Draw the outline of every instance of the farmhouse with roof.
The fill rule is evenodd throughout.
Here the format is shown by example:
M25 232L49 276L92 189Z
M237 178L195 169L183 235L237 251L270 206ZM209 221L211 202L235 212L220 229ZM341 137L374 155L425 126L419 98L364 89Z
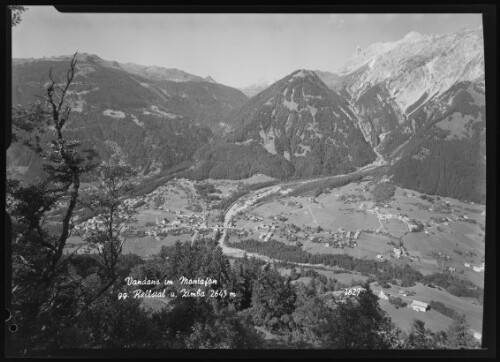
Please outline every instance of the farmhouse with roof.
M416 311L426 312L427 311L429 307L427 303L415 300L413 300L409 307Z

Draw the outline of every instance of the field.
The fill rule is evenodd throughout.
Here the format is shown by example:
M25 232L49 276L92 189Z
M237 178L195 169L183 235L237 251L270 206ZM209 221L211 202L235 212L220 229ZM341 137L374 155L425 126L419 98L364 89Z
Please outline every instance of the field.
M254 232L256 227L262 224L276 226L272 238L285 243L290 241L290 235L279 231L287 225L295 224L303 230L295 235L302 242L304 250L313 253L337 254L345 253L357 258L374 258L380 254L386 259L394 259L393 247L402 243L408 255L408 260L413 267L425 274L433 273L451 267L467 276L473 275L471 280L479 286L483 285L483 274L475 272L463 264L478 265L484 260L484 206L473 205L448 198L441 198L430 201L416 192L396 187L394 197L384 203L375 203L372 198L368 181L348 185L334 189L315 198L307 195L281 198L249 209L248 212L259 217L259 221L252 222L242 217L236 219L236 226ZM340 228L352 232L361 230L356 247L333 248L327 239ZM424 226L421 232L410 232L408 222L419 222ZM288 221L280 223L272 218L284 215ZM324 240L317 243L309 241L316 237ZM316 231L319 225L322 231Z
M451 323L452 319L434 310L430 310L426 312L418 312L406 307L396 309L395 306L384 300L380 300L379 303L380 307L388 314L397 327L407 332L409 332L414 319L420 319L425 323L425 327L430 329L435 332L444 330L445 331Z
M359 274L353 273L347 273L343 272L337 273L331 270L326 270L307 268L297 267L297 271L303 274L310 269L315 271L320 274L325 276L328 278L332 278L344 284L349 284L354 281L359 281L360 284L368 279L368 277ZM301 276L296 282L301 282L305 284L308 284L312 278L310 277ZM289 276L292 269L280 268L279 269L280 274L284 276Z
M163 239L159 241L154 238L149 236L141 238L126 238L123 247L123 254L127 254L129 253L136 254L142 257L147 257L159 253L162 246L173 246L178 239L182 242L190 241L192 236L185 234L184 235L174 236L170 235Z
M431 288L423 285L420 283L413 287L403 288L416 294L409 297L400 297L405 301L417 300L428 303L431 301L438 301L450 308L461 314L465 314L467 322L474 331L482 332L482 323L483 307L479 305L471 298L465 298L457 297L437 288ZM418 318L424 321L427 327L434 330L446 330L452 321L451 318L447 317L436 311L432 310L425 312L420 312L414 311L409 308L403 308L397 309L387 301L379 299L379 303L382 309L388 312L389 315L400 328L409 328L413 318ZM399 297L399 287L392 286L391 288L383 289L384 293ZM373 286L372 289L378 292L380 287Z

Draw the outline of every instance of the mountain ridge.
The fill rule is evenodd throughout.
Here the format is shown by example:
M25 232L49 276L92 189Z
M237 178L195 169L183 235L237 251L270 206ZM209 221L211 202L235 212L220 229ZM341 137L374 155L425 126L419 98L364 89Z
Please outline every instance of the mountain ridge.
M175 69L140 66L132 71L118 62L105 60L93 54L82 53L77 68L77 83L69 98L76 113L91 115L105 124L104 130L119 147L126 147L126 138L119 132L133 132L156 125L147 132L170 132L170 136L161 140L151 133L145 138L154 141L135 155L128 155L139 165L146 156L148 147L166 149L147 161L162 169L186 161L193 162L192 173L196 178L242 178L261 173L278 178L302 177L346 173L383 157L390 167L387 176L400 185L422 192L485 202L485 152L484 59L481 28L440 35L410 33L395 42L373 44L365 49L358 48L340 73L317 70L298 69L247 98L240 90L217 83L209 76L203 78ZM28 93L43 86L51 65L62 71L69 56L38 59L13 59L13 101L31 99ZM21 152L10 156L14 163L24 159ZM129 122L124 130L118 130L121 120ZM111 118L115 133L107 133ZM77 125L84 126L81 119Z
M327 174L337 174L350 172L375 160L376 156L365 141L357 123L356 117L350 108L348 101L327 87L312 70L298 69L275 83L252 98L240 108L227 114L225 121L231 129L221 146L215 145L212 150L198 153L198 161L212 163L212 168L221 169L213 156L222 153L216 147L228 148L228 142L235 148L245 148L267 153L267 159L287 166L280 166L276 174L269 174L273 177L283 177L280 170L287 169L285 177L298 177ZM198 169L208 169L203 165L199 165ZM213 173L209 173L210 177L217 177ZM252 167L253 161L246 166ZM254 156L249 153L250 160ZM264 166L267 170L271 167Z

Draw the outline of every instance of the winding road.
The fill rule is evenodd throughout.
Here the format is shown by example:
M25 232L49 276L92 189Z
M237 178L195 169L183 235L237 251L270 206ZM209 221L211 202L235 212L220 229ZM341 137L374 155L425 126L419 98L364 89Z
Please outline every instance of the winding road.
M345 174L311 179L300 181L286 181L280 184L253 191L237 199L226 211L224 217L224 230L218 241L224 254L228 256L242 258L245 254L249 257L254 257L269 262L278 262L281 260L273 259L261 254L247 252L241 249L227 246L224 241L228 238L228 230L230 229L230 225L234 216L250 207L256 203L258 199L271 194L275 194L279 193L286 194L289 185L305 184L318 181L319 180L331 180L333 179L373 170L387 164L385 160L378 155L377 159L372 163L358 169L358 170ZM293 264L305 266L319 266L326 267L324 264L294 263Z

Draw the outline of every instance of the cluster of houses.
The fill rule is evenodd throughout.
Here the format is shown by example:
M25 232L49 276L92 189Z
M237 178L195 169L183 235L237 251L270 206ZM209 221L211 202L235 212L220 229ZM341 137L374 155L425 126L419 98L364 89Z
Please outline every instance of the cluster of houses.
M270 231L266 233L262 233L259 235L259 239L265 242L269 241L270 239L274 234L272 231Z
M440 252L436 252L438 253L435 253L435 256L440 259L448 261L451 259L450 256Z
M162 233L163 232L152 229L154 230L147 230L145 231L145 235L154 237L157 241L160 241L160 235L162 235Z
M404 247L400 246L400 247L393 247L394 257L398 259L402 257L402 256L409 257L409 255L407 251Z
M286 201L282 203L283 205L291 207L295 207L299 209L304 207L303 206L301 203L300 203L296 201L290 200L292 201Z
M249 214L248 216L247 214L247 220L255 222L262 221L264 220L264 218L260 216L257 216L253 214Z
M345 230L340 228L335 232L331 233L331 236L323 238L316 237L312 236L310 240L317 243L324 241L326 247L340 248L349 247L355 247L359 238L361 232L362 231L358 230L354 232Z
M430 308L429 304L421 301L416 300L412 300L411 303L407 303L407 307L419 312L425 312L430 309ZM386 293L382 290L380 290L379 297L380 299L388 301L391 296L390 294ZM406 291L401 290L399 293L402 296L407 296L410 294Z
M272 217L272 220L277 221L285 222L289 219L283 215L277 215Z
M167 210L177 216L175 220L170 221L166 218L164 218L160 221L156 218L156 227L145 231L146 235L155 237L158 240L160 240L160 236L165 236L169 234L175 235L188 234L195 230L193 229L207 228L207 224L202 216L195 214L186 214L180 210L175 211L171 210Z
M103 222L102 219L97 216L95 216L91 218L74 226L74 231L75 231L81 235L91 231L97 230L105 227ZM116 213L119 218L123 217L127 216L121 213ZM129 226L126 226L121 230L126 231L129 229ZM75 221L77 221L76 218Z
M422 223L416 220L412 219L405 215L397 215L389 213L384 213L380 212L380 207L375 207L372 209L365 210L370 213L376 214L379 220L383 220L396 219L402 221L407 227L410 232L418 232L423 230L424 226ZM365 207L365 204L361 204L361 208ZM379 228L377 232L380 232L381 228Z
M298 235L300 228L298 227L294 224L286 224L279 229L274 231L279 232L280 236L281 236L287 240L294 242L295 242L305 238L303 237Z
M261 224L255 227L255 231L263 229L264 231L260 233L259 238L261 240L265 242L269 241L272 236L277 232L278 228L278 226L273 223L271 225L267 225L263 223L261 223Z
M255 232L260 232L259 239L265 242L269 241L273 236L280 237L291 242L303 240L309 240L314 243L322 243L327 247L339 248L350 247L356 247L359 238L362 230L352 231L347 231L341 228L336 231L327 232L307 226L301 229L294 224L286 223L282 225L277 225L281 222L285 222L286 218L279 215L272 218L277 222L271 222L270 224L262 223L254 227ZM248 218L254 221L259 219L252 215Z
M356 203L360 201L366 201L367 199L364 195L360 194L343 194L339 196L338 199L344 203L342 204L349 204ZM390 205L385 205L385 207L388 207Z

